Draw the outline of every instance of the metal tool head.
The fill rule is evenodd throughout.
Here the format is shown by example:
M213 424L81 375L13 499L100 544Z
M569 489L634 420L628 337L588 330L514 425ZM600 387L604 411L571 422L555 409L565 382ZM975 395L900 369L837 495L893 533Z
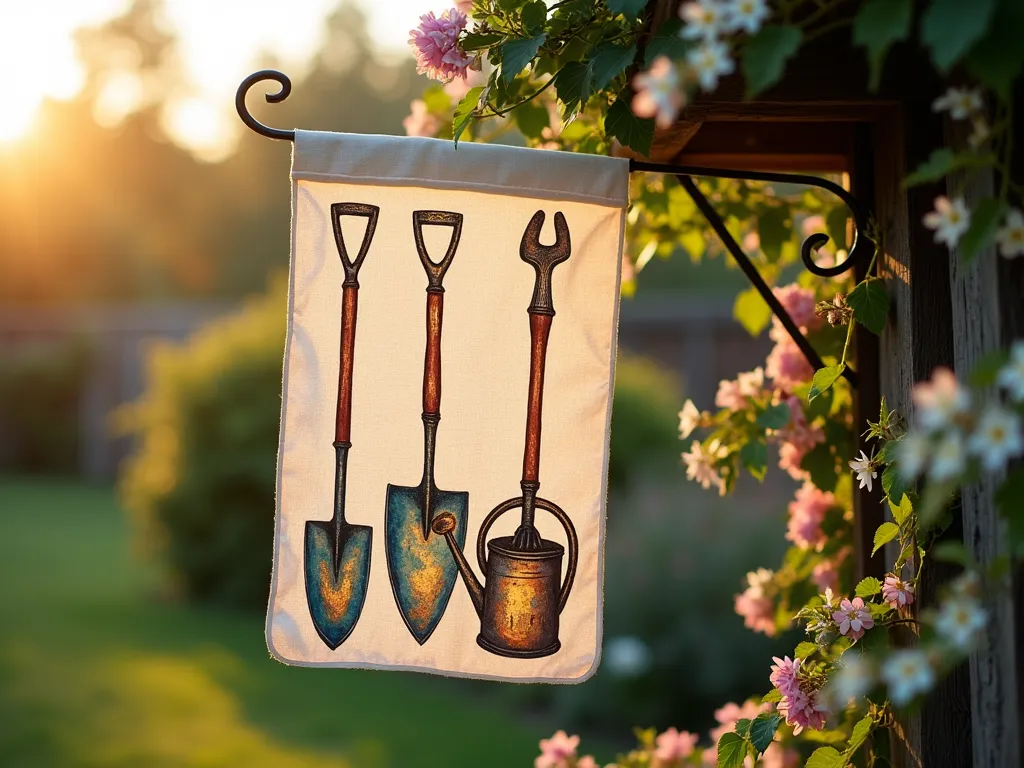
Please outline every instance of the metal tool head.
M379 207L368 204L349 202L331 204L331 213L333 230L336 244L343 267L345 278L342 286L353 286L358 287L357 274L368 251L374 235L379 215ZM357 256L354 261L350 259L344 240L341 224L341 217L345 215L362 217L367 219L366 227Z
M555 212L554 223L556 238L553 245L544 245L539 241L545 218L544 210L538 210L533 216L525 229L520 246L520 255L522 260L534 266L536 273L536 279L533 297L529 310L533 314L554 314L551 284L553 270L556 265L567 260L571 254L571 241L568 225L562 212Z
M334 521L306 521L304 542L304 566L307 601L315 628L323 641L334 651L350 635L358 620L364 603L367 589L372 541L372 529L367 526L346 524L338 530Z
M443 514L452 519L454 536L460 548L465 545L469 507L468 493L431 489L428 509L425 485L406 487L389 484L387 490L385 526L387 563L394 596L407 627L419 644L425 643L443 616L458 577L458 570L444 536L423 531L423 519L432 520Z

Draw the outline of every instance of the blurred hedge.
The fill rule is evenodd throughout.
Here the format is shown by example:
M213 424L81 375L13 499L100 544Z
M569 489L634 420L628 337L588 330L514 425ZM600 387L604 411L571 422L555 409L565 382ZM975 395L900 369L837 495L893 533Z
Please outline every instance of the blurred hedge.
M182 345L164 344L154 348L147 359L147 388L138 401L121 408L115 418L121 429L138 437L138 449L123 465L119 488L122 502L134 518L137 543L143 552L158 555L172 592L192 600L255 607L264 605L268 593L272 551L276 461L287 290L282 280L267 295L249 300L238 314L212 322Z
M76 469L80 448L79 409L88 370L90 354L87 342L82 337L62 340L10 345L0 357L0 440L6 469L34 473L70 473Z

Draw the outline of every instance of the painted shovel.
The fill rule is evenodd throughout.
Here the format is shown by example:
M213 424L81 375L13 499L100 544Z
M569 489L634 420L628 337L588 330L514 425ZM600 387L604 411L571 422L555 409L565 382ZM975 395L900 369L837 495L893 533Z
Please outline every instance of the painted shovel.
M350 437L354 350L358 289L357 274L372 241L379 212L379 207L358 203L334 203L331 207L334 236L344 270L342 298L341 343L335 438L336 469L333 518L329 521L307 521L304 540L306 597L314 626L325 644L334 651L351 633L358 620L365 600L371 555L372 529L367 526L348 524L345 519L346 474ZM356 260L350 262L343 238L340 218L345 215L367 218L365 233Z
M442 281L459 244L463 218L461 214L442 211L414 211L413 226L416 246L428 278L426 310L426 347L422 397L424 436L424 469L420 484L414 488L388 484L386 507L386 552L390 579L397 605L410 632L421 646L429 638L443 615L458 577L458 570L444 536L432 533L430 526L435 515L444 511L453 517L451 535L460 548L465 544L468 513L468 492L439 490L434 483L434 463L441 394L441 335L444 291ZM451 226L451 239L444 258L436 264L429 258L423 238L423 226Z

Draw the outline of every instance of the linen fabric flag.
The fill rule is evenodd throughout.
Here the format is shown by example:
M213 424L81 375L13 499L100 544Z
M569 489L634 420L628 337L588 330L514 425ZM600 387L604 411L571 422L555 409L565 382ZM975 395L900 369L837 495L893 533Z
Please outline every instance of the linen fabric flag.
M627 160L449 141L297 131L292 165L293 233L277 488L274 564L267 623L267 647L285 664L406 670L515 681L580 682L595 672L600 659L606 488L624 220L628 194Z

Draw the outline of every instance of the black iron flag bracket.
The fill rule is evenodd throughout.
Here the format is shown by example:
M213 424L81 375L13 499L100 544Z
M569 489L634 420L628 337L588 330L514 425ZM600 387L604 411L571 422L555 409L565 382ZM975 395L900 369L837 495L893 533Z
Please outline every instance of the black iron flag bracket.
M801 259L806 269L818 277L835 277L868 260L875 245L866 236L868 218L866 210L848 190L826 179L804 174L740 171L740 170L655 163L629 159L629 172L646 172L673 175L691 197L745 275L753 285L815 370L824 367L824 363L735 239L728 231L722 218L696 184L694 177L703 177L772 182L811 186L826 190L840 198L852 213L854 224L853 241L845 260L827 268L814 263L814 253L831 239L825 233L813 233L806 237L801 246ZM253 73L243 80L236 93L235 106L241 120L254 132L267 138L295 142L295 131L272 128L256 120L248 110L245 101L248 92L255 84L269 80L280 84L280 90L264 95L268 103L280 103L290 95L292 84L286 75L276 70L267 69ZM857 386L857 373L846 366L842 374L853 387Z

